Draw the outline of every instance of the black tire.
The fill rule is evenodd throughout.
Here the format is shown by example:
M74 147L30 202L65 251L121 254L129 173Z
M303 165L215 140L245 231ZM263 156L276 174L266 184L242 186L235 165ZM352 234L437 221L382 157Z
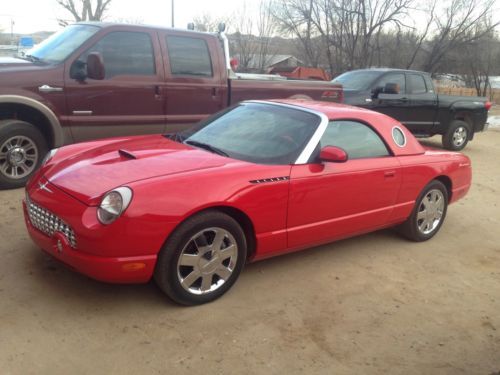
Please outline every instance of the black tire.
M219 211L209 210L195 215L183 222L170 236L160 251L154 273L154 278L161 290L177 303L185 305L197 305L213 301L221 296L230 289L237 279L246 261L247 248L246 237L240 225L231 217ZM222 262L223 255L217 255L217 250L199 249L204 247L211 249L215 246L215 237L218 232L223 237L220 250L228 250L234 240L236 258L226 258ZM219 263L228 269L233 268L228 277L225 281L217 272L208 270L204 275L203 267L209 266ZM181 255L195 258L196 265L182 265L180 259ZM204 279L210 279L210 285L216 289L209 291L202 291ZM203 238L206 242L204 246L199 246L198 241L203 242ZM189 279L189 284L183 286L181 279L185 282ZM212 233L214 237L210 245L210 237ZM194 244L193 236L198 240ZM222 285L217 286L221 281ZM200 255L205 251L205 255Z
M470 138L471 134L471 130L469 124L461 120L455 120L451 122L449 127L445 134L442 137L442 143L444 148L453 151L459 151L463 149L467 144Z
M437 180L433 180L424 188L417 199L413 210L408 218L399 228L399 232L412 241L419 242L425 241L433 237L440 229L445 219L447 211L448 201L448 193L446 188L443 183ZM424 223L425 219L419 218L419 212L422 216L423 209L425 208L425 204L424 200L427 200L430 194L438 190L441 194L443 201L442 213L438 223L427 231L423 231ZM432 223L435 224L435 218ZM436 196L440 196L437 192Z
M48 150L47 142L42 134L36 127L29 123L22 121L13 119L0 121L0 189L10 189L22 187L39 167ZM18 140L20 142L18 147L13 147ZM13 160L18 158L20 159L14 162L20 164L14 164ZM15 155L13 150L15 148Z

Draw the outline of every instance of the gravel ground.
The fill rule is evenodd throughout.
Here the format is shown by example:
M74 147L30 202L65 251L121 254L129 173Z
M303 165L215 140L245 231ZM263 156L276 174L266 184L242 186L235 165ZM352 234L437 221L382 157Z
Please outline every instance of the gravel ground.
M497 374L500 369L500 129L495 128L477 136L465 151L473 161L474 183L468 197L450 207L446 221L439 234L427 243L410 243L388 230L249 265L233 289L220 300L204 306L187 308L174 305L165 298L154 284L122 286L99 283L72 272L43 254L30 242L24 227L20 202L23 190L0 192L0 288L0 374L190 374L194 373L229 374ZM439 138L424 141L429 145L439 145Z

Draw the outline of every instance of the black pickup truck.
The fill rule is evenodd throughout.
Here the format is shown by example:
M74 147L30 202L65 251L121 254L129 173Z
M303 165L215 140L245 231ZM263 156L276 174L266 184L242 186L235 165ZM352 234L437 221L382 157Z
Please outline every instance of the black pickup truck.
M432 80L429 74L417 71L390 69L365 69L346 72L333 80L334 83L341 83L344 88L344 100L346 104L362 107L384 113L400 121L414 134L418 137L428 137L441 133L443 146L447 149L457 151L463 149L469 140L472 140L475 132L487 130L487 117L491 104L485 97L457 96L448 96L436 94Z

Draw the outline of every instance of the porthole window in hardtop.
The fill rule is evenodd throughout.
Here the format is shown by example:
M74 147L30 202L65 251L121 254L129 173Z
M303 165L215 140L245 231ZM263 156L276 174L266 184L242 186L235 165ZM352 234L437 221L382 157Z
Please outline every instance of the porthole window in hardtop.
M406 138L403 132L399 127L395 126L392 130L392 133L393 139L397 146L402 147L404 147L406 144Z
M346 151L349 159L355 159L381 157L390 155L386 146L377 133L367 125L356 121L346 120L336 120L329 123L326 130L321 139L321 148L329 145L339 147Z

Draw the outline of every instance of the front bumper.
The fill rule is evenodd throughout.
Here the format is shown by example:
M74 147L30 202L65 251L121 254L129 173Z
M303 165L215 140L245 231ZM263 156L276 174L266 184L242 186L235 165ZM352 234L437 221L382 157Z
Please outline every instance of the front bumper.
M40 189L35 185L31 184L27 189L30 201L49 212L49 219L59 220L59 225L55 225L56 230L48 230L43 221L44 217L31 220L25 199L23 203L23 208L26 226L29 234L36 245L55 258L78 272L97 280L114 283L140 283L147 282L153 275L159 247L146 251L139 245L145 242L134 239L134 233L130 233L131 238L124 237L128 232L121 229L119 225L112 227L100 226L95 217L95 207L88 207L49 183L44 182L49 189ZM71 241L74 237L68 236L66 231L69 226L74 232L75 242ZM110 245L113 244L119 249L120 253Z
M24 207L26 225L30 236L37 246L39 246L42 250L76 271L96 280L113 283L145 283L151 278L156 262L156 255L132 257L100 257L83 253L81 251L72 249L67 241L61 236L56 234L52 237L47 236L31 225L27 215L26 206L23 201Z

